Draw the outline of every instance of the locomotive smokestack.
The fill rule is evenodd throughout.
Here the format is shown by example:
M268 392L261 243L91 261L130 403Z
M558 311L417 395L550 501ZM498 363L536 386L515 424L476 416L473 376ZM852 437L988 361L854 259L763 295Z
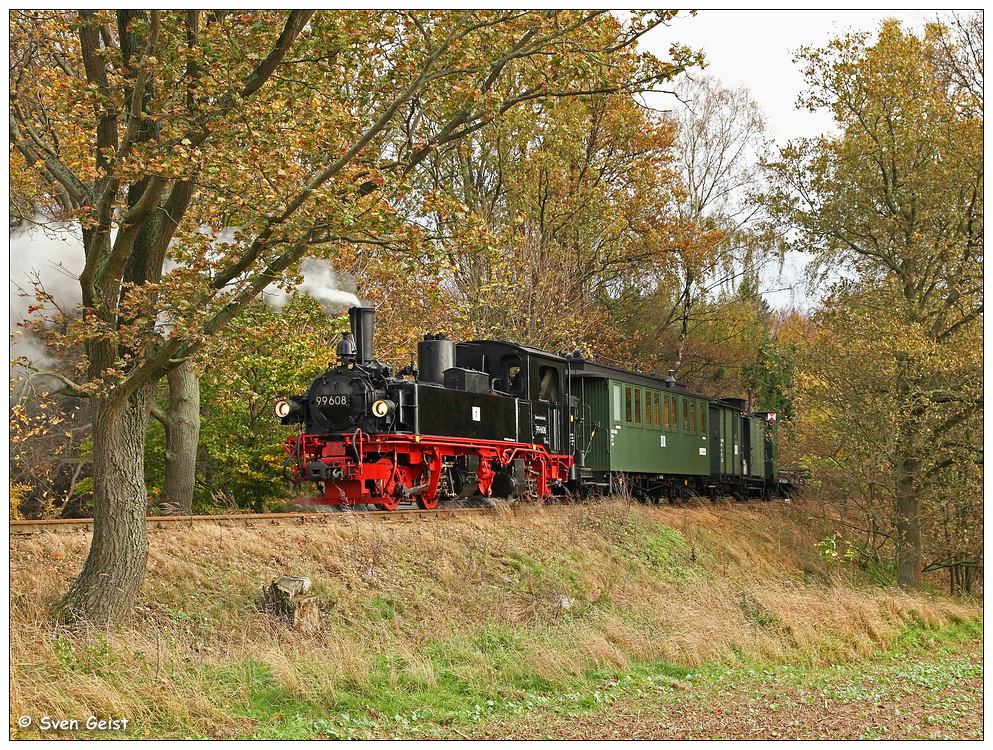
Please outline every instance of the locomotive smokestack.
M356 349L356 363L365 364L373 360L373 338L375 318L375 309L368 307L350 307L349 314L351 329Z

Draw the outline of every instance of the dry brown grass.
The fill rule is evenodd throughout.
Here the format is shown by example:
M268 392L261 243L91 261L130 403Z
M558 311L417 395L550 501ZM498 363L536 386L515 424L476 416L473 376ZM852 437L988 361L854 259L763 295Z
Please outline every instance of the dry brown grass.
M81 534L47 534L11 541L11 715L126 716L152 735L250 736L253 726L231 707L250 707L252 675L239 673L250 660L267 666L274 681L288 696L332 705L339 690L365 684L382 654L392 655L385 680L435 686L442 666L427 652L431 643L465 643L488 628L527 634L520 646L517 668L557 682L599 666L624 667L634 662L661 658L686 667L728 658L820 663L861 657L889 644L909 621L936 625L980 615L979 607L950 599L858 586L817 558L812 539L782 503L670 508L611 503L588 506L538 508L519 513L485 514L427 523L383 523L359 516L344 516L329 525L255 528L210 526L153 534L144 601L135 621L106 633L62 634L50 624L46 613L81 565L89 538ZM322 633L308 636L288 632L253 607L261 586L280 574L310 575L324 608ZM508 669L483 649L466 647L453 668L473 683L499 687ZM653 536L658 524L680 532Z

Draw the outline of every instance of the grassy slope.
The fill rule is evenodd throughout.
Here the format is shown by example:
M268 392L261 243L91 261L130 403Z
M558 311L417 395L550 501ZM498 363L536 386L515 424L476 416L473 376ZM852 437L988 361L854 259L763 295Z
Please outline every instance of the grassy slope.
M916 631L972 634L980 607L936 597L856 585L816 557L813 541L782 503L685 508L651 508L617 503L549 508L421 523L383 523L351 516L326 526L259 528L198 527L197 531L154 532L145 602L135 623L111 632L72 637L53 631L44 613L80 566L87 539L81 535L44 535L11 542L11 716L127 716L132 736L173 737L464 736L490 721L544 711L562 700L577 710L591 711L608 699L602 687L641 677L674 681L758 664L816 670L891 650ZM253 608L261 586L280 574L309 575L324 606L324 630L314 637L289 632ZM12 736L40 736L35 731L12 728Z
M643 664L589 686L586 693L549 696L527 713L495 711L468 730L474 739L872 739L977 739L983 736L983 703L982 628L974 621L937 628L908 627L888 649L863 659L828 666L749 663L743 659L732 663L702 665L675 678L670 664ZM412 727L413 736L446 735L431 726Z

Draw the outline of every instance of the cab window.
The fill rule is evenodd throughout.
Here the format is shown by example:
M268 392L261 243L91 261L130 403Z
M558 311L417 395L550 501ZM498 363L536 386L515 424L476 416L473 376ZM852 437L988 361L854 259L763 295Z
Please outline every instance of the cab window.
M522 361L520 357L516 355L509 355L503 358L503 376L502 378L505 391L521 397L527 397L527 379L525 375Z
M548 401L557 402L559 399L559 372L557 368L550 366L543 366L539 368L539 399Z

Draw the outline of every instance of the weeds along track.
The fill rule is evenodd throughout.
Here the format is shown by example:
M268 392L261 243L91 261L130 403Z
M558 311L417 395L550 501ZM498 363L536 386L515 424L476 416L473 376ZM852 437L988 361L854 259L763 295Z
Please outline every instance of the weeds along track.
M339 523L355 517L383 519L389 521L414 521L437 517L448 518L471 513L487 513L517 511L525 506L500 506L496 507L454 507L429 510L407 509L390 511L376 510L354 510L315 512L310 511L250 514L172 516L147 516L148 530L171 530L203 524L252 527L257 526L286 526L310 524L328 524ZM10 520L10 537L28 536L44 532L67 533L92 532L93 518Z
M197 515L147 516L148 531L168 531L205 524L248 527L297 526L313 524L340 524L356 518L403 522L424 521L434 518L454 518L470 514L524 513L549 506L562 505L562 503L539 503L518 502L493 506L477 505L452 505L429 510L410 508L390 511L348 507L322 511L302 511L250 514L246 513ZM25 537L45 532L62 533L92 532L93 518L10 520L10 538ZM754 503L743 503L742 507L755 507Z

